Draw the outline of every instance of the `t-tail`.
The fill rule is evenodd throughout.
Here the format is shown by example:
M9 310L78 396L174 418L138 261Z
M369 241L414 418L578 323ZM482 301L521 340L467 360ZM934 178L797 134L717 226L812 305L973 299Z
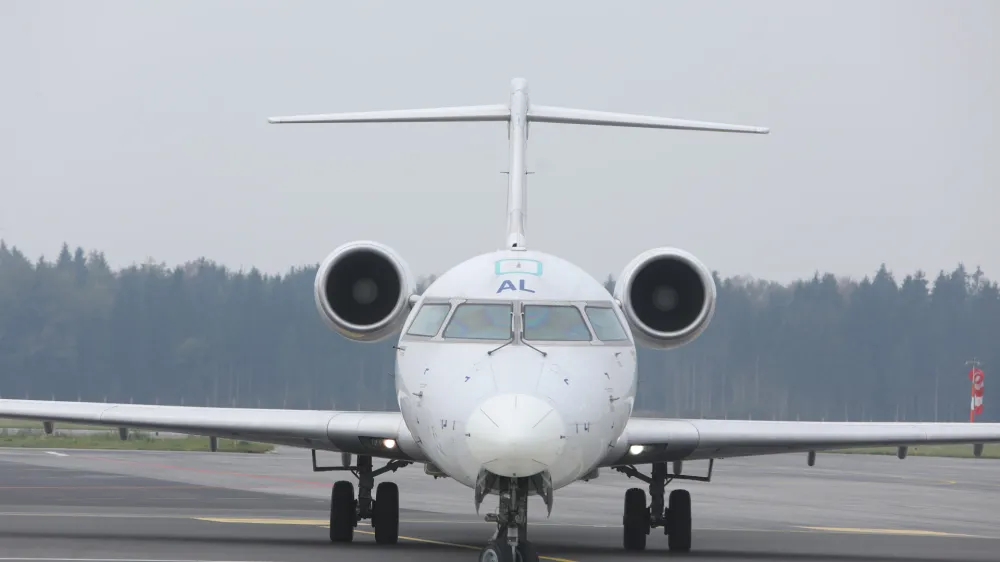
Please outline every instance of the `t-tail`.
M516 78L511 81L509 102L505 104L419 109L359 112L271 117L268 122L277 124L302 123L366 123L502 121L508 123L509 156L506 248L515 249L526 249L527 179L526 156L527 152L528 124L534 122L613 126L765 134L769 132L769 128L596 111L530 104L527 80Z

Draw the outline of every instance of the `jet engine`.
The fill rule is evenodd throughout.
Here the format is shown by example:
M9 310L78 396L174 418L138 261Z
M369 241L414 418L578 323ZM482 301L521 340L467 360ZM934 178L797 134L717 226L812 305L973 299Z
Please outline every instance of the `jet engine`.
M636 339L647 346L660 349L668 349L678 347L692 341L705 330L714 315L716 296L716 286L711 272L694 256L682 250L671 248L657 248L642 253L625 266L615 286L614 295L621 305Z
M355 241L340 246L327 256L318 269L314 285L314 294L316 305L325 323L332 329L347 338L357 341L372 342L382 340L400 329L410 310L410 298L415 292L414 278L406 262L389 247L371 241Z

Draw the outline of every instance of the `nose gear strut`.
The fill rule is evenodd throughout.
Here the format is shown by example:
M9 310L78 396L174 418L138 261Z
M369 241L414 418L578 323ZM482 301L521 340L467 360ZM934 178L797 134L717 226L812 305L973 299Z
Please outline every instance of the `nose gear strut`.
M495 481L499 490L499 505L497 513L486 514L485 521L497 523L497 528L485 547L480 551L480 562L538 562L539 558L534 546L527 538L527 503L529 492L529 478L496 477Z

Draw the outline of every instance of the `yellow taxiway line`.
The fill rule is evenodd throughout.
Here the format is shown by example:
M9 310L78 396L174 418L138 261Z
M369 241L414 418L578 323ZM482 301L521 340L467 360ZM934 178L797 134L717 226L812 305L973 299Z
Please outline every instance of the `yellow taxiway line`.
M193 519L206 521L226 523L251 524L296 525L305 525L323 527L329 527L329 521L325 519L302 519L280 518L232 518L198 517ZM467 549L479 551L481 547L470 545L441 541L416 537L399 535L399 539L408 541ZM540 555L540 559L556 562L578 562L570 559ZM375 535L373 531L356 529L355 532L370 535Z
M440 541L399 535L399 539L416 542L461 548L479 551L481 547L469 545ZM539 559L550 560L556 562L577 562L569 559L539 555ZM355 532L371 535L374 535L374 532L357 530Z
M903 535L908 536L952 537L971 538L986 538L975 535L921 530L887 529L851 528L829 527L797 526L800 528L815 531L861 534Z
M225 523L250 524L290 525L328 526L330 520L324 519L303 519L281 518L234 518L212 517L195 517L194 519L198 520Z

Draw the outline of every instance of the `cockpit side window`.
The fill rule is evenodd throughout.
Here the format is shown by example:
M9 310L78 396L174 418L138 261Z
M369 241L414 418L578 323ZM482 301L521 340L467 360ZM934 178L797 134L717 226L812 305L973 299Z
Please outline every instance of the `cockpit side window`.
M435 336L440 329L449 312L451 305L447 303L428 303L423 305L412 322L407 332L408 335L431 337Z
M596 333L598 339L602 341L624 341L628 339L626 333L613 309L609 307L587 306L585 310L591 325Z
M570 305L526 305L524 307L524 317L523 336L525 340L544 341L591 341L591 334L578 308Z
M496 304L464 303L458 305L443 333L443 338L448 339L507 340L512 339L512 304L508 303Z

